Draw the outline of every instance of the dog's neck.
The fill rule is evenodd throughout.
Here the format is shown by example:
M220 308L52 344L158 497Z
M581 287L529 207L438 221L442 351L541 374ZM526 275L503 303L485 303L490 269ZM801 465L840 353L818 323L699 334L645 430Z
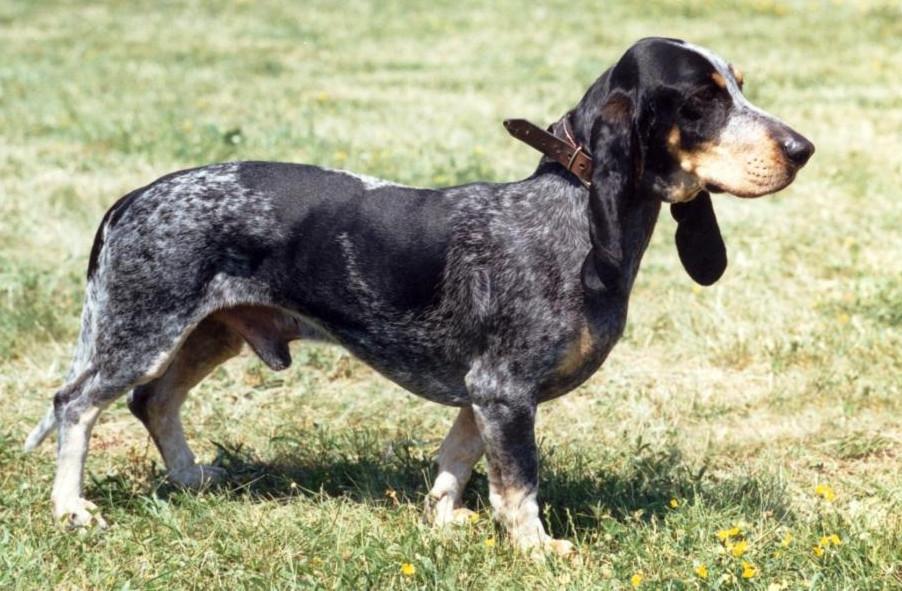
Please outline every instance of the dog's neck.
M660 212L661 200L654 195L636 194L622 208L619 219L622 242L622 286L627 294L631 290L642 257L648 245ZM554 187L553 192L557 194L557 199L564 198L579 204L579 208L573 211L571 215L583 217L589 224L593 224L589 209L589 189L568 172L565 166L544 156L533 175L523 183L534 185L527 190L531 192L549 191L549 187ZM550 212L544 211L540 214L547 217ZM595 231L590 231L590 237L596 235ZM572 206L571 203L560 207Z
M576 140L569 119L569 113L551 125L547 131L524 119L509 119L504 121L504 126L513 137L523 142L542 153L550 162L556 162L561 165L587 187L591 184L593 167L591 155L587 148L581 143Z

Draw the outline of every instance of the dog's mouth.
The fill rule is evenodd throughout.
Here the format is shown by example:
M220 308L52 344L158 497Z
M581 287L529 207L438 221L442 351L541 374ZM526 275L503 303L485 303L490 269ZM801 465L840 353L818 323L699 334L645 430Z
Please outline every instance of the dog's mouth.
M787 166L777 173L765 174L756 176L752 175L744 182L726 184L708 181L703 182L704 189L710 193L715 194L726 193L741 198L753 199L779 192L790 185L795 179L799 168Z

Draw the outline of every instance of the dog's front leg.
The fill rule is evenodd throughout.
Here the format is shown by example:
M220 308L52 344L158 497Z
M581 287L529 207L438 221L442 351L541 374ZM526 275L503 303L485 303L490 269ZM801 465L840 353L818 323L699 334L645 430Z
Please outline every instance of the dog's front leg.
M564 556L573 551L573 545L566 541L553 539L546 533L539 516L539 507L537 502L538 484L538 455L534 432L537 401L530 390L496 375L475 375L471 372L468 379L476 423L485 446L490 490L489 496L496 520L504 526L513 542L519 549L532 553L548 550Z
M473 468L483 454L484 448L475 420L473 409L465 406L460 411L451 429L441 445L438 456L438 474L426 500L426 519L438 526L444 526L453 523L466 521L473 512L462 507L463 490L471 476Z

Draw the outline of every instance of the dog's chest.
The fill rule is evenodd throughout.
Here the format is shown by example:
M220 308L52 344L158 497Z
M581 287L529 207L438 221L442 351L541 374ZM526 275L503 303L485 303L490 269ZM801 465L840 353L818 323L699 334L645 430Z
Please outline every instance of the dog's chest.
M557 397L566 393L588 379L602 364L613 344L606 339L599 338L597 331L587 324L583 324L574 335L556 348L555 353L552 357L552 363L547 375L540 388L539 397L543 401Z

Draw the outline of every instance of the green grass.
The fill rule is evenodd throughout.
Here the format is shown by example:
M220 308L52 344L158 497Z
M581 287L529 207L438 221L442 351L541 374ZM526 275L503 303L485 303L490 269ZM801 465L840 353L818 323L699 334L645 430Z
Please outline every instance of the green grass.
M639 3L393 2L285 2L93 3L0 1L0 426L0 589L68 588L630 588L635 573L647 589L902 589L902 206L902 13L895 2L664 1ZM725 278L712 289L694 289L676 261L670 216L663 215L634 290L628 332L597 377L540 411L541 493L550 530L579 544L578 558L535 565L514 553L486 514L486 478L481 464L466 495L470 506L482 510L480 522L443 533L420 523L420 504L435 470L431 460L454 412L409 396L339 350L296 345L292 369L274 375L249 355L227 363L197 389L185 408L190 438L201 457L229 468L228 482L203 494L175 491L163 482L159 459L144 430L120 404L105 413L93 436L86 491L113 525L108 531L61 532L49 516L52 444L27 457L19 445L63 377L76 335L86 261L96 223L118 196L171 170L231 158L313 162L426 186L519 178L533 170L537 155L507 137L499 121L515 115L547 123L573 105L594 78L637 38L653 34L683 37L722 53L746 72L748 96L816 141L818 152L793 186L779 195L751 202L717 196L716 205L732 261ZM738 524L749 549L735 558L716 533ZM813 548L833 533L841 539L817 556ZM836 493L831 503L814 493L825 483ZM743 560L756 567L752 579L742 579ZM405 562L417 568L410 578L399 572ZM709 569L706 581L693 572L702 563Z

